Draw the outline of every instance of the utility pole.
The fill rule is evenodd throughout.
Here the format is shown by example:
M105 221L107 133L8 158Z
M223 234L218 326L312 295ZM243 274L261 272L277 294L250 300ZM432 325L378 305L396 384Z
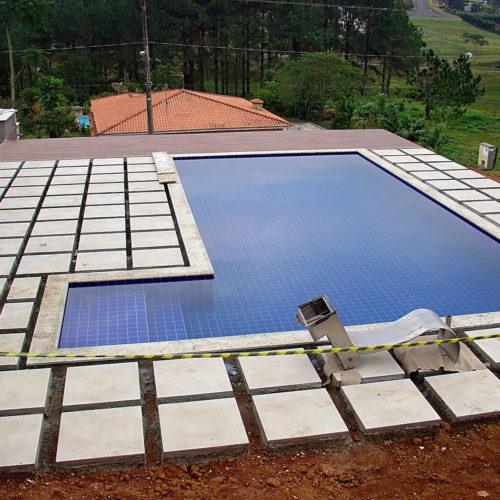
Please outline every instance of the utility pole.
M141 0L142 18L143 44L144 47L140 54L144 60L145 70L145 79L146 101L146 106L148 125L148 134L154 134L153 114L151 90L152 86L150 71L150 66L149 47L147 25L146 4L146 0Z

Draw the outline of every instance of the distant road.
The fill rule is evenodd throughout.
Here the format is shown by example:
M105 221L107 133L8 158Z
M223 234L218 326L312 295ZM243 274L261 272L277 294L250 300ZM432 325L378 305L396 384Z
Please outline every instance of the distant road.
M416 18L433 18L450 19L454 19L453 16L448 15L437 11L431 8L427 0L414 0L416 7L415 11L409 17Z

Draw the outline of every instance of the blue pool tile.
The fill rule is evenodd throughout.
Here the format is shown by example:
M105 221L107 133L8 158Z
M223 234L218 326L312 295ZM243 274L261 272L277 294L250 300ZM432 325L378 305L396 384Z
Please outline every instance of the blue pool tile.
M467 314L500 310L500 243L357 154L265 157L211 158L175 160L180 177L215 272L215 278L138 281L133 283L109 282L104 286L80 284L69 289L60 343L60 347L190 339L295 330L301 329L294 317L298 305L322 293L328 294L345 325L391 321L416 308L431 308L441 315Z

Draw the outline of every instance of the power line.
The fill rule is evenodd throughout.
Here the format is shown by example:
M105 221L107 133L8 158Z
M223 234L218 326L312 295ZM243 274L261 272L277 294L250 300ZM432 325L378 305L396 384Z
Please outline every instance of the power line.
M344 9L368 10L389 11L406 11L406 8L382 7L376 7L356 5L339 5L335 4L315 3L301 2L285 0L286 1L266 0L234 0L242 3L258 3L263 4L286 5L302 6L315 7L324 7Z
M73 50L111 47L124 46L141 45L143 42L125 42L121 43L102 44L90 45L83 45L63 47L38 48L20 49L12 50L13 53L23 53L35 51L48 52L58 51ZM9 50L1 50L0 53L9 53Z
M226 46L199 44L194 44L167 42L159 42L151 41L150 44L154 45L178 47L199 48L207 50L219 50L247 52L264 52L278 54L298 54L335 53L342 56L357 57L382 58L422 58L422 54L412 55L371 54L355 53L347 53L335 51L299 51L287 49L261 48ZM136 42L130 42L103 44L70 46L66 47L34 48L13 50L12 53L23 53L35 51L50 52L77 50L126 46L143 45L141 40ZM483 57L492 58L496 57L489 54L473 54L474 59ZM439 57L457 57L457 54L438 54ZM8 54L9 50L1 50L0 54ZM238 1L255 1L253 0L235 0Z

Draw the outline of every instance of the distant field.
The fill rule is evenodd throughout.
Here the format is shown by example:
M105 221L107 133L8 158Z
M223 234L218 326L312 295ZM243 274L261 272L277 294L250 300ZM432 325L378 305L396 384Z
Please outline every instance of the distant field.
M424 38L428 48L431 48L442 57L453 58L462 53L469 52L473 53L473 66L487 66L500 69L500 36L475 27L460 20L436 19L412 19L413 23L422 28L424 34ZM474 49L473 45L469 43L465 43L462 34L466 32L483 35L488 42L487 45Z

